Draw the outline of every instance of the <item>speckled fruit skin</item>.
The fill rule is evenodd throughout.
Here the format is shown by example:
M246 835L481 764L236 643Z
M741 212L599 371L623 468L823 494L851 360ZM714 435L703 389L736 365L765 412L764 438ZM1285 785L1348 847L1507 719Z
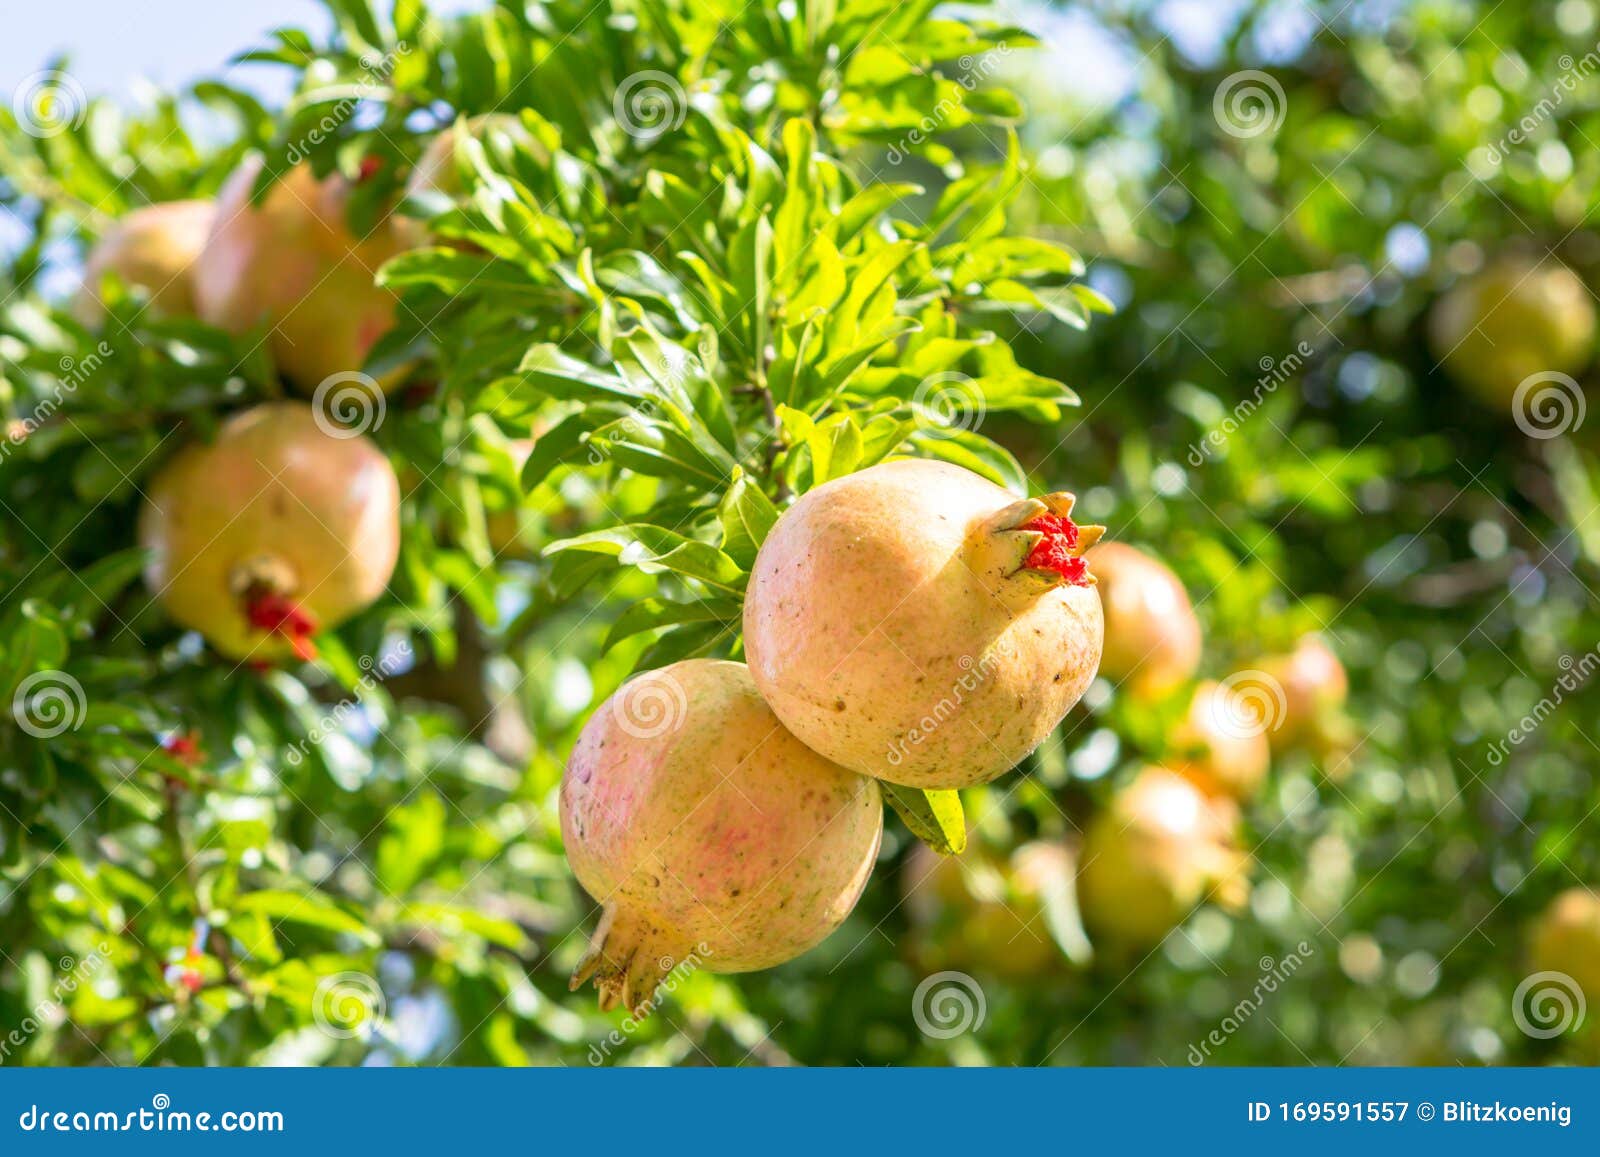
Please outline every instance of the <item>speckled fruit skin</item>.
M1187 715L1175 730L1170 742L1172 766L1205 792L1243 802L1252 799L1259 791L1270 768L1271 748L1265 732L1266 721L1242 714L1247 709L1218 682L1205 681L1196 686Z
M399 496L396 475L385 457L367 437L335 438L317 424L310 406L295 401L263 404L228 419L212 444L195 443L178 452L151 481L140 517L139 542L150 553L145 581L178 623L202 633L222 653L233 658L275 659L291 653L285 640L252 627L242 608L246 586L259 580L306 611L320 628L332 627L380 596L396 564L399 538Z
M261 204L253 207L248 200L261 166L260 158L251 158L229 177L218 196L216 223L193 269L195 305L201 320L238 334L262 326L269 327L269 342L275 363L300 390L309 393L332 374L361 371L374 344L394 326L397 298L373 282L384 262L422 241L417 223L393 213L380 221L367 237L357 239L348 231L346 211L353 184L337 174L318 181L306 163L292 168L270 188ZM404 373L396 372L379 381L389 389Z
M1183 584L1168 567L1145 553L1122 543L1102 543L1085 556L1098 581L1097 588L1104 609L1105 645L1099 671L1136 697L1158 698L1171 693L1191 678L1199 666L1202 643L1200 626Z
M74 303L74 314L87 325L98 325L104 318L105 311L101 295L103 279L113 273L126 285L148 291L147 313L156 319L194 316L195 310L191 277L192 267L208 237L215 215L214 203L207 200L184 200L152 204L131 211L114 223L92 247L86 259L83 285Z
M1551 258L1540 262L1516 255L1498 259L1481 272L1457 284L1436 303L1429 318L1429 335L1433 351L1450 373L1490 405L1509 410L1518 386L1529 376L1545 371L1573 374L1592 358L1596 333L1596 311L1586 286L1572 270Z
M1077 893L1085 925L1096 942L1113 948L1154 946L1200 902L1211 894L1224 903L1242 900L1244 856L1233 843L1238 811L1228 803L1207 796L1188 780L1166 768L1148 767L1114 796L1110 806L1091 821L1081 850Z
M844 767L894 783L925 789L962 788L991 781L1016 765L1051 732L1093 679L1101 648L1101 607L1092 587L1067 584L1060 575L1025 568L1022 563L1041 535L1017 528L1042 512L1069 513L1071 495L1024 500L971 472L940 462L904 460L873 467L828 483L805 495L780 518L761 547L749 583L743 617L746 651L755 681L781 721L803 742ZM1084 527L1082 546L1096 539L1103 528Z
M1592 1017L1600 1003L1600 894L1585 887L1573 887L1561 893L1535 921L1530 935L1530 961L1534 971L1554 971L1570 977L1582 989Z
M585 727L567 764L560 791L561 824L567 857L579 882L604 907L599 926L571 981L574 989L593 976L603 1006L647 1010L656 986L681 962L719 974L750 971L778 965L810 949L840 925L854 906L870 874L882 836L882 801L878 784L826 761L783 729L761 698L743 663L690 659L636 678L599 707Z
M1053 936L1046 913L1047 897L1051 889L1073 887L1075 861L1071 849L1057 842L1035 841L1020 846L1008 856L973 847L959 857L942 855L920 843L913 849L904 868L903 889L911 933L907 943L912 961L926 973L951 969L1014 981L1047 979L1063 971L1067 962Z
M1327 732L1348 698L1348 677L1341 661L1323 641L1315 636L1305 636L1291 653L1266 657L1256 666L1277 681L1283 691L1283 717L1267 733L1273 751L1286 751L1298 745L1316 745Z

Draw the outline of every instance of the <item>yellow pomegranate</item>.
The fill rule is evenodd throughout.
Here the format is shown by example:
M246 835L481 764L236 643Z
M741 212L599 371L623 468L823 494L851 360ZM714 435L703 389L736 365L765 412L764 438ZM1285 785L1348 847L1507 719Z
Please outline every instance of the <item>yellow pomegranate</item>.
M105 310L101 294L104 278L111 273L128 286L148 292L147 310L153 318L193 317L195 309L190 270L208 237L216 208L210 200L184 200L147 205L131 211L114 223L91 248L85 263L84 283L74 303L74 313L88 326L103 321Z
M1137 697L1159 698L1175 690L1196 673L1201 657L1201 628L1182 583L1170 569L1146 553L1121 543L1104 543L1091 550L1085 558L1096 577L1105 620L1105 645L1100 672Z
M572 976L573 989L593 977L605 1010L619 1003L637 1015L650 1009L656 987L681 964L717 973L740 973L778 965L812 948L843 922L858 900L875 860L882 834L882 801L877 783L830 763L785 731L763 701L743 663L687 660L638 677L621 687L588 721L567 763L560 790L561 827L568 859L579 882L604 908L589 949Z
M803 743L853 771L916 788L960 788L988 782L1014 767L1053 730L1092 680L1101 647L1101 609L1081 554L1104 530L1071 522L1072 495L1060 493L1026 501L962 467L903 459L831 481L803 496L778 520L758 552L744 606L745 645L753 676L776 715Z
M274 659L293 653L309 659L313 633L335 625L372 603L385 589L396 562L399 538L399 486L388 460L368 438L332 434L303 402L264 403L226 420L213 443L185 446L162 468L150 484L140 518L139 542L149 553L145 581L176 621L203 634L217 650L231 658Z
M1234 845L1237 811L1229 802L1208 797L1188 780L1166 768L1147 767L1114 796L1109 807L1095 817L1086 831L1078 872L1078 896L1083 919L1092 937L1112 947L1146 948L1157 944L1202 900L1213 894L1225 904L1243 900L1247 856Z
M218 195L216 223L193 269L196 311L204 321L238 334L265 325L275 363L296 386L309 393L332 375L361 371L374 344L394 326L398 298L373 283L376 272L387 260L420 243L417 223L393 213L383 219L362 239L351 235L346 213L354 182L336 174L319 181L306 163L288 170L271 188L261 204L252 206L249 197L263 163L254 157L231 175ZM387 390L405 374L397 370L379 382Z
M918 966L929 972L952 969L995 976L1013 981L1045 978L1060 970L1066 960L1053 937L1048 912L1052 890L1072 888L1075 872L1073 854L1064 844L1039 840L1020 846L1009 857L973 847L960 857L940 855L919 842L907 860L903 883L906 909L912 928L909 948Z
M1535 970L1559 973L1569 977L1582 991L1590 1016L1600 1015L1600 894L1590 888L1574 887L1560 893L1535 922L1530 939L1530 961Z
M1228 683L1203 682L1196 686L1187 715L1171 736L1169 764L1207 793L1244 802L1256 796L1269 770L1271 750L1266 731L1268 725L1261 706L1249 687L1231 679Z
M1587 287L1573 271L1556 260L1512 256L1500 258L1478 274L1457 284L1436 303L1429 318L1432 350L1454 376L1493 406L1509 408L1521 382L1540 372L1575 373L1591 361L1596 334L1596 311Z

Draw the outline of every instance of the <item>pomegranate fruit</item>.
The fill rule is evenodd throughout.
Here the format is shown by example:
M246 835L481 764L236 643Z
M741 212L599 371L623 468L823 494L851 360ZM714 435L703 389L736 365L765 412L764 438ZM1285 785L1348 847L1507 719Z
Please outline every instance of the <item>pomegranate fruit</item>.
M1269 677L1282 690L1279 704L1264 704L1268 725L1267 735L1274 751L1281 751L1304 745L1319 749L1329 746L1338 730L1338 718L1348 696L1348 677L1340 660L1322 640L1315 636L1304 636L1291 653L1267 657L1258 664L1259 672ZM1272 719L1273 708L1278 708L1278 718Z
M572 978L573 989L593 977L606 1010L620 1003L635 1014L648 1010L656 987L680 963L729 974L771 967L799 955L823 940L852 910L870 873L882 835L882 798L876 782L828 762L785 730L764 703L743 663L690 659L639 677L624 685L594 713L577 741L560 784L560 820L567 856L578 881L603 907L600 923Z
M1572 374L1585 366L1592 356L1596 334L1596 311L1587 287L1573 271L1554 259L1534 260L1519 255L1499 258L1480 273L1457 284L1436 303L1429 318L1430 339L1436 357L1462 382L1489 404L1504 408L1510 407L1519 385L1530 376L1545 371Z
M775 524L757 555L742 612L746 650L754 679L778 718L806 745L853 771L916 788L960 788L991 781L1017 764L1044 739L1079 698L1094 675L1102 643L1101 607L1081 554L1104 532L1102 526L1079 527L1069 518L1074 498L1065 492L1025 501L966 469L939 462L901 460L831 481L801 497Z
M1085 925L1095 939L1112 947L1146 947L1156 944L1211 892L1226 904L1243 900L1245 855L1234 844L1237 810L1227 802L1208 797L1186 778L1162 767L1147 767L1114 796L1110 806L1095 817L1086 830L1078 873L1078 898Z
M907 947L916 965L927 973L953 969L1018 981L1044 978L1060 970L1066 961L1052 934L1049 911L1052 890L1072 888L1075 871L1072 851L1061 843L1038 841L1022 845L1008 856L978 847L959 857L941 855L920 842L907 859L903 885L907 913L912 930Z
M389 462L369 439L329 434L303 402L263 404L226 420L213 443L191 445L178 452L151 481L140 517L139 541L149 554L145 572L147 584L178 622L203 634L217 650L230 657L268 659L293 654L312 656L311 636L367 606L382 593L395 566L399 540L399 486Z
M1096 577L1105 620L1105 647L1099 670L1138 698L1158 698L1170 693L1193 676L1199 665L1201 653L1201 628L1182 582L1168 567L1144 552L1120 543L1104 543L1090 551L1085 559Z
M374 344L394 326L396 295L374 283L375 273L384 262L421 242L416 222L390 213L365 238L351 235L345 214L355 183L337 174L318 180L304 162L282 175L259 205L250 204L250 194L263 164L257 156L229 176L218 196L216 222L193 270L196 309L203 321L238 334L265 325L275 363L300 389L309 392L333 374L361 371ZM404 370L391 373L379 383L387 390L403 376Z
M1535 971L1557 972L1571 978L1582 991L1591 1008L1600 1003L1600 894L1586 887L1573 887L1561 893L1536 920L1530 938L1530 960Z
M1227 797L1243 802L1255 796L1269 771L1271 748L1266 736L1267 720L1249 685L1208 681L1197 685L1187 715L1171 735L1171 762L1174 768L1209 794Z
M74 312L86 325L96 325L104 319L103 280L110 273L126 285L144 290L148 295L147 309L153 318L188 317L195 313L191 271L211 229L216 206L209 200L186 200L152 204L135 209L116 221L91 248L85 262L84 283L74 303Z

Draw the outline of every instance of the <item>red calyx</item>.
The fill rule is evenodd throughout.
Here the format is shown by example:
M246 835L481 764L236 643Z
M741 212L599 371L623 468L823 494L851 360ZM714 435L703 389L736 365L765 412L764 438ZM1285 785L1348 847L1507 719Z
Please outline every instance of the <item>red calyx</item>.
M1025 568L1049 571L1062 576L1070 585L1089 586L1088 569L1084 559L1073 554L1079 543L1079 528L1069 517L1047 513L1039 515L1024 525L1023 529L1040 532L1043 538L1032 548L1024 563Z
M317 653L311 637L316 633L315 619L285 596L271 593L260 593L246 597L245 612L250 624L263 632L280 634L286 638L296 654L303 660L313 660Z

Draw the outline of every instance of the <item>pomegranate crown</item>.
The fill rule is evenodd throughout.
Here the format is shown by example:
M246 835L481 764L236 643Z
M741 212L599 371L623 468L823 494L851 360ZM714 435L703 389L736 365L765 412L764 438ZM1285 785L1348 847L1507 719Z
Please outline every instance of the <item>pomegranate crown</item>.
M291 567L281 559L271 556L257 556L236 566L230 577L230 585L240 601L240 608L251 627L265 634L282 636L300 659L310 662L317 657L317 649L312 639L318 628L315 618L290 596L298 584Z
M1082 555L1105 535L1105 526L1076 524L1070 516L1077 499L1069 492L1054 492L1035 498L1022 499L1002 509L979 525L979 548L1004 579L1025 579L1035 594L1064 585L1091 586L1097 583Z

